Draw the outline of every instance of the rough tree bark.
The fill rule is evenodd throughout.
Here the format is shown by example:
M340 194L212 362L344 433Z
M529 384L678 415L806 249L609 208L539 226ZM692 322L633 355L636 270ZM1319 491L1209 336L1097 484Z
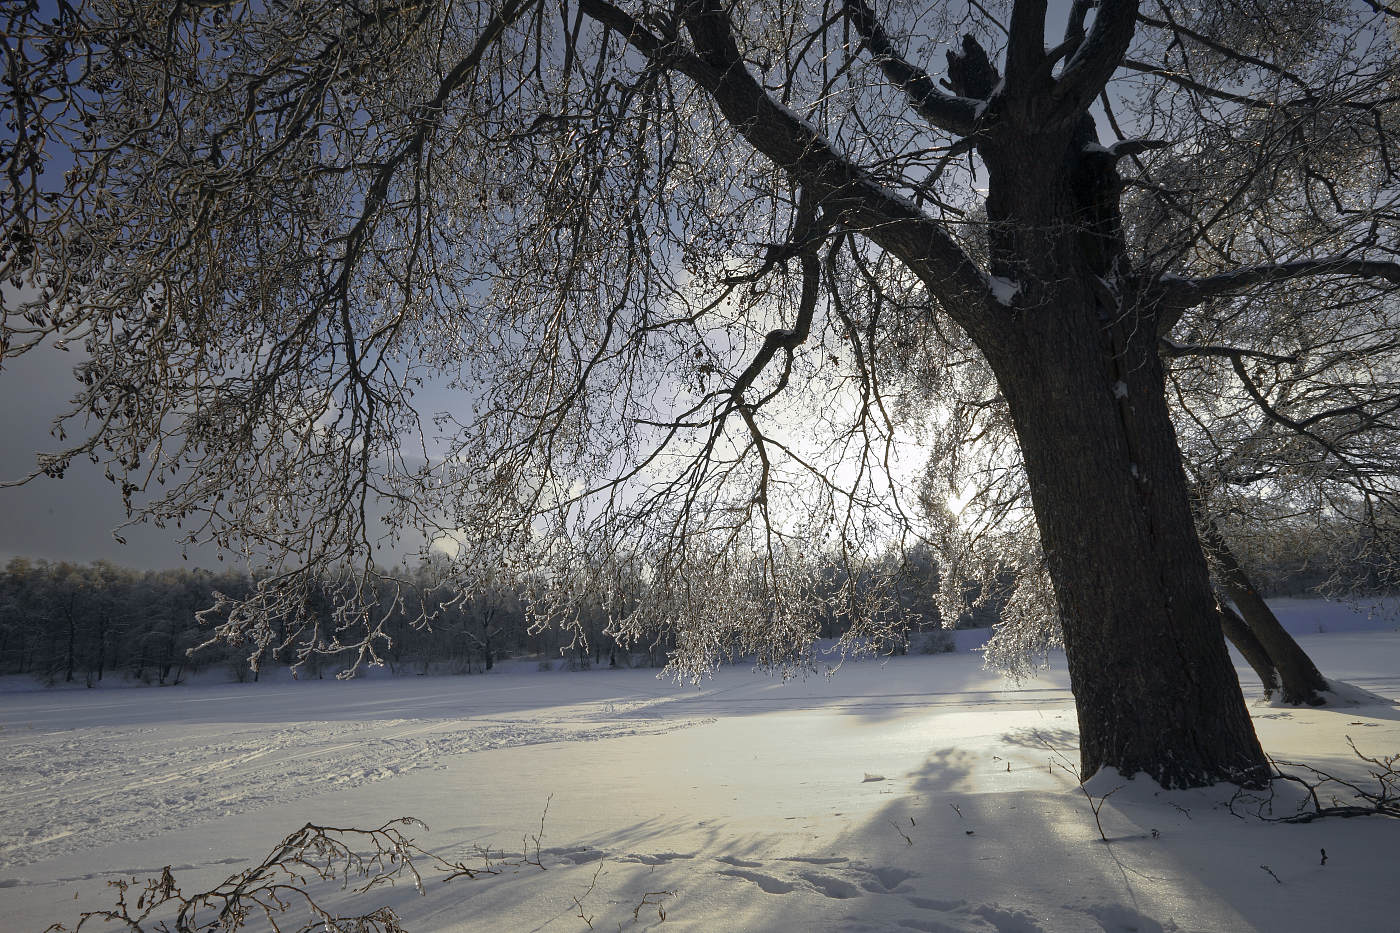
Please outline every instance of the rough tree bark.
M1080 724L1082 765L1086 774L1108 765L1128 774L1144 770L1166 786L1186 786L1224 779L1251 782L1259 779L1260 751L1225 647L1207 570L1191 521L1174 441L1150 348L1111 380L1113 364L1122 362L1100 338L1103 328L1091 302L1043 317L1013 359L997 360L1000 379L1013 416L1031 484L1032 498L1058 602ZM1127 398L1113 398L1116 384L1127 384Z

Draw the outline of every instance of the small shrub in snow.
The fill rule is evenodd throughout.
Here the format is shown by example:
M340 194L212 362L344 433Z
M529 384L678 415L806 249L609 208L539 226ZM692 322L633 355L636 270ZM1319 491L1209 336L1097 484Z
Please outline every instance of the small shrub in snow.
M120 880L109 883L116 893L116 903L109 909L84 912L72 928L55 923L44 933L76 933L87 928L104 929L113 921L131 933L197 933L216 929L228 933L246 928L301 931L326 930L366 933L407 933L396 912L386 905L361 913L339 913L331 898L360 895L378 886L406 882L423 894L424 885L419 866L432 867L445 881L499 874L529 866L542 869L539 846L545 823L542 815L539 834L527 836L519 857L507 857L478 847L471 864L447 859L419 847L403 830L428 827L414 818L396 818L376 829L336 828L308 823L282 840L257 866L233 875L212 889L189 896L183 895L169 867L143 882Z

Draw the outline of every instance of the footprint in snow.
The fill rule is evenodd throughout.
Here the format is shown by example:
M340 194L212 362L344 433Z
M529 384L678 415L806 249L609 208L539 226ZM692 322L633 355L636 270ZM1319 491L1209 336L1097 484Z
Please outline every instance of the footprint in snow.
M751 861L728 855L725 855L716 857L716 860L732 866L744 868L755 868L762 867L763 863L759 862Z
M719 874L737 877L755 884L766 893L773 894L787 894L795 890L796 885L771 876L756 872L736 868L721 870Z
M1036 922L1033 916L1025 912L1007 909L994 905L980 905L970 908L970 913L980 917L992 925L998 933L1046 933L1045 929Z
M951 900L928 898L910 895L905 898L911 905L925 910L945 912L967 912L967 902L963 900Z
M893 891L906 880L917 877L917 873L896 867L879 866L862 868L861 870L875 878L885 891ZM867 885L868 889L874 891L873 887Z
M1094 918L1106 933L1175 933L1181 929L1176 924L1169 920L1164 924L1122 904L1099 904L1085 907L1072 908L1088 914Z
M653 866L683 859L691 859L695 857L694 853L663 852L651 854L640 854L634 853L619 857L615 861L627 863L638 863Z
M589 863L604 858L605 852L585 846L572 846L547 849L542 852L541 856L551 856L558 859L571 862L575 865Z
M806 881L828 898L837 899L847 899L861 896L862 892L856 885L833 876L810 871L798 873L800 878Z
M918 931L922 933L964 933L965 927L953 927L934 920L919 918L908 918L895 921L900 928Z

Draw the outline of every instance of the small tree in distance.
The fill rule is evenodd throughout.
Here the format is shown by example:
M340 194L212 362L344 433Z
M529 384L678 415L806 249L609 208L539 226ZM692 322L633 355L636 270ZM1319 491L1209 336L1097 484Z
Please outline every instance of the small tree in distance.
M335 633L307 632L307 641L374 655L375 504L391 529L454 534L461 569L497 564L540 585L538 606L628 605L610 626L622 638L674 628L679 670L694 671L735 650L782 662L811 642L822 597L815 542L844 557L856 637L881 638L890 614L857 563L892 535L934 540L908 487L907 441L936 441L946 414L905 361L979 359L1009 415L1033 514L1010 517L1033 536L1048 589L1011 606L1054 606L1069 659L1086 777L1106 765L1176 786L1265 780L1267 769L1227 655L1167 399L1162 353L1235 359L1254 404L1277 412L1251 370L1309 332L1260 313L1274 295L1304 289L1320 318L1394 327L1397 55L1384 2L1209 5L1074 0L1051 31L1045 1L873 7L864 0L366 2L118 2L10 6L4 75L16 136L6 144L3 273L36 297L5 300L4 355L57 339L83 343L70 447L41 459L39 473L60 474L78 456L103 461L136 515L275 562L256 593L232 609L221 631L235 638L291 618L319 569L345 567ZM1388 401L1357 366L1350 412L1306 414L1315 425L1384 415ZM1257 319L1271 328L1232 327L1227 347L1194 342L1206 322ZM641 599L613 598L621 567L645 567ZM459 389L452 408L423 410L421 389Z

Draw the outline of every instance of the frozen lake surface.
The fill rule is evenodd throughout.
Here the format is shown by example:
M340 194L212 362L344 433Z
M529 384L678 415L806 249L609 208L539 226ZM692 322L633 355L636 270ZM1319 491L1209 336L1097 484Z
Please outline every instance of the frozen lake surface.
M1100 775L1089 786L1096 796L1114 790L1101 809L1106 845L1074 776L1076 722L1061 658L1040 678L1017 685L983 669L975 652L848 663L833 676L786 682L734 667L695 688L656 679L654 671L538 672L521 663L485 676L46 690L12 679L0 694L0 910L4 930L37 930L113 901L106 881L160 872L167 864L188 894L259 861L281 837L307 821L368 828L400 816L418 816L432 829L414 833L419 845L461 859L478 846L517 852L545 816L538 868L446 884L428 872L424 896L405 886L373 889L355 902L356 910L391 904L411 930L610 930L654 927L690 930L1155 931L1400 930L1393 855L1400 847L1400 821L1367 818L1285 826L1228 806L1232 789L1163 793L1150 783ZM1396 707L1376 704L1340 709L1253 708L1261 740L1271 756L1354 777L1366 774L1346 738L1372 756L1400 753ZM1392 623L1371 622L1314 601L1280 601L1279 609L1324 673L1393 701L1400 697L1400 638ZM1251 701L1259 687L1244 669Z

